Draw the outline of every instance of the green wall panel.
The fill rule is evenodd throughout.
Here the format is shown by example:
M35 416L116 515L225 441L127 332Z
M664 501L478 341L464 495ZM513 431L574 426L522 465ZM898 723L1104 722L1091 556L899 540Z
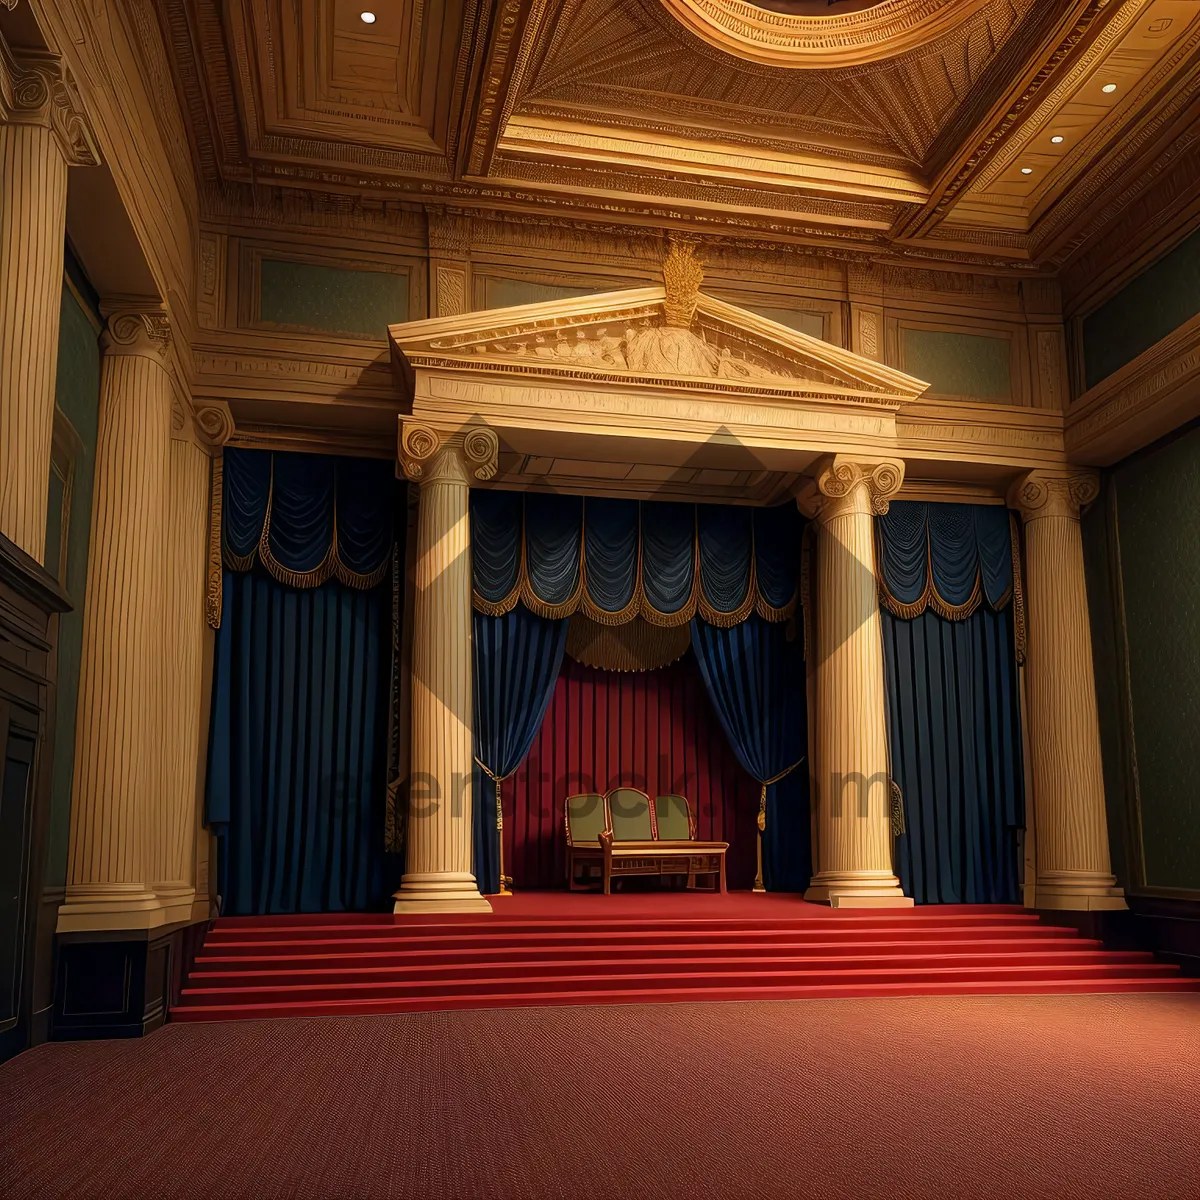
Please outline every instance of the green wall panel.
M1126 630L1129 649L1129 679L1141 809L1142 837L1147 884L1154 887L1200 889L1200 523L1192 517L1200 503L1200 429L1116 470L1117 505Z
M908 328L902 330L903 371L927 382L932 393L992 400L1010 400L1012 395L1010 342L1007 338L934 330Z
M385 340L387 325L408 321L409 309L409 283L407 275L390 272L337 268L308 263L263 259L260 265L260 320L273 324Z
M1127 851L1129 837L1124 738L1125 719L1120 676L1122 661L1119 655L1118 619L1114 603L1114 579L1109 549L1108 494L1104 495L1081 515L1081 527L1096 686L1111 863L1119 885L1129 887L1133 881Z
M544 302L593 294L612 289L584 287L573 287L538 283L517 279L487 277L483 280L484 290L484 306L487 310Z
M1089 389L1132 360L1200 312L1200 234L1199 230L1128 284L1104 305L1083 321L1083 340L1086 382Z
M808 311L794 310L766 307L754 307L751 311L763 317L815 338L823 339L825 335L825 322L822 314Z
M66 880L75 725L80 670L99 403L101 357L97 331L72 291L64 286L61 303L56 385L56 404L78 435L83 449L75 462L68 533L65 588L75 608L61 617L59 628L57 688L46 886L62 886ZM61 506L61 490L55 480L50 489L52 511L56 492Z

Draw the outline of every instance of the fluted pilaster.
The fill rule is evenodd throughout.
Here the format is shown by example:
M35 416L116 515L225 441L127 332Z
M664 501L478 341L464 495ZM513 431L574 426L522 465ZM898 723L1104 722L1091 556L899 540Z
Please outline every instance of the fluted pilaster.
M164 365L170 334L164 318L126 312L112 317L105 333L80 687L77 716L67 900L59 912L59 930L150 927L164 921L164 907L152 886L157 875L163 831L161 801L164 783L164 677L169 671L163 615L173 387Z
M1126 908L1123 894L1111 872L1098 719L1079 513L1098 493L1098 480L1094 472L1034 471L1013 485L1008 503L1019 510L1024 521L1027 648L1025 673L1029 720L1028 740L1033 781L1037 871L1034 907L1075 910Z
M411 779L407 832L407 863L394 909L397 913L490 910L490 904L480 894L472 868L472 746L471 576L468 504L470 479L489 479L496 470L497 438L484 426L449 434L412 421L401 424L399 455L405 474L420 485L413 637Z
M63 266L68 165L98 162L95 145L68 73L56 55L25 51L13 52L0 37L0 530L41 563L43 559L52 438Z
M873 515L884 512L903 481L904 464L896 460L860 460L840 455L824 464L806 501L818 524L816 628L816 743L813 748L817 786L818 870L805 897L840 907L899 907L913 904L903 895L893 870L887 735L881 636L875 571Z
M173 904L191 903L196 891L196 838L200 783L203 670L203 653L207 640L205 609L209 498L209 455L186 437L175 437L170 444L170 470L166 560L166 595L162 662L170 667L163 674L163 707L168 735L162 740L165 751L157 873L153 887L157 895Z

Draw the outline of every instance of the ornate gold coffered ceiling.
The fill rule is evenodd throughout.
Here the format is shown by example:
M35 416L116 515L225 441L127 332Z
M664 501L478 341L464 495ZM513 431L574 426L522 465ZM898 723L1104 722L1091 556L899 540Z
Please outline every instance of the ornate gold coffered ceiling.
M1062 264L1079 250L1081 228L1096 232L1119 217L1119 200L1157 160L1192 152L1200 58L1200 5L1193 0L841 0L763 0L759 7L742 0L157 0L206 195L214 197L234 181L283 185L377 200L448 202L490 211L556 211L572 218L680 227L842 248L843 252L950 260L995 268ZM736 43L751 25L763 35L752 46ZM369 2L375 22L360 19Z

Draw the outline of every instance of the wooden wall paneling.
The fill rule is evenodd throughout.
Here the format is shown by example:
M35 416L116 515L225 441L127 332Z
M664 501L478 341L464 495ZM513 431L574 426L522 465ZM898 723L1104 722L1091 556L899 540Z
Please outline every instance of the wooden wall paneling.
M42 892L50 798L54 700L54 615L71 607L57 581L14 543L0 534L0 863L7 895L0 938L0 1060L22 1051L40 1035L35 1011L47 988L41 974L47 965Z

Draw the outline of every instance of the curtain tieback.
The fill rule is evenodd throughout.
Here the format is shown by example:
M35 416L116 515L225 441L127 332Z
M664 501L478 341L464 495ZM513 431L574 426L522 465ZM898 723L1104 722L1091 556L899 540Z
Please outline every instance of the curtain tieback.
M906 831L905 815L902 790L894 778L889 777L890 789L890 815L891 831L893 838L903 835Z
M501 784L515 772L511 772L507 775L501 776L492 771L478 756L473 756L476 763L495 785L496 789L496 831L502 831L503 826L501 792Z
M802 757L766 781L760 781L760 798L757 824L760 832L765 831L766 823L766 805L767 789L781 780L805 761L806 755Z

